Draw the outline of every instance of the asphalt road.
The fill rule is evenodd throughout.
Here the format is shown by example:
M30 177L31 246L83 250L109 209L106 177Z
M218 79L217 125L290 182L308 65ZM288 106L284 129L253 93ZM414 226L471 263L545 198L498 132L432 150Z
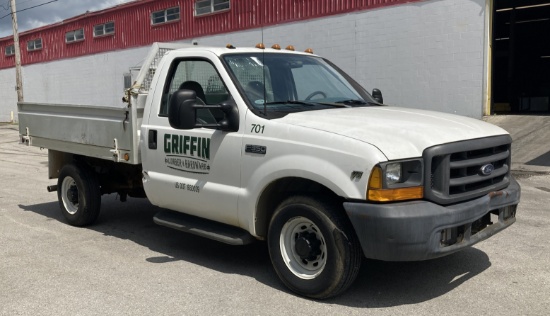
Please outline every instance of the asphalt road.
M271 266L265 243L238 247L230 246L155 225L151 219L158 209L142 199L130 199L123 204L113 195L103 197L101 214L97 223L87 228L75 228L66 224L59 210L56 194L46 192L46 186L56 182L47 178L47 151L19 145L16 126L0 126L0 315L419 315L549 315L550 305L550 175L523 175L519 180L523 191L516 224L472 248L443 258L424 262L390 263L365 260L358 278L352 287L342 295L327 301L313 301L293 295L280 283Z

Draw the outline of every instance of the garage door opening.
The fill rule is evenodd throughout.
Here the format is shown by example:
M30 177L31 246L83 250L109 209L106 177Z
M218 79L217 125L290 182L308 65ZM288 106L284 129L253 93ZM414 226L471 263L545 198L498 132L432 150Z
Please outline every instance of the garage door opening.
M550 0L495 0L493 7L492 66L492 113L505 114L550 114Z

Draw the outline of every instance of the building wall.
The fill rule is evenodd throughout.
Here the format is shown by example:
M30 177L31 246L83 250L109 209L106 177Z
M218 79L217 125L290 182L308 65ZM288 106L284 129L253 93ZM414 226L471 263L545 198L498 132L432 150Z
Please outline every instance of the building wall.
M63 60L30 65L22 67L24 100L28 102L61 103L110 106L125 106L122 102L124 87L123 74L128 73L130 68L141 64L149 51L149 46L121 51L110 52ZM17 94L15 90L15 68L0 70L0 122L10 121L11 112L17 113Z
M301 22L291 23L263 29L263 39L267 46L278 42L282 47L291 44L302 50L308 47L313 48L315 53L328 58L353 77L370 91L374 88L382 89L386 104L448 112L476 118L482 117L483 100L485 0L446 0L442 1L423 1ZM262 40L261 31L255 30L194 39L201 45L223 45L229 42L236 46L249 46Z
M124 93L123 74L129 72L129 68L139 66L149 51L149 47L143 47L120 51L104 53L59 61L37 64L24 67L24 81L25 102L52 102L82 104L90 104L108 106L127 106L121 102Z
M367 10L422 0L249 0L234 0L230 2L230 10L225 10L210 14L194 16L194 0L141 0L127 3L96 12L90 12L53 24L20 33L20 43L25 47L27 41L42 38L42 49L28 52L24 47L21 51L22 64L29 64L100 53L107 51L146 46L153 42L166 42L201 36L239 31L254 28L335 15L350 12ZM176 7L180 9L179 19L164 23L152 25L150 13ZM96 37L93 36L93 27L102 24L114 21L115 29L114 34ZM85 40L65 44L65 33L83 28ZM14 57L0 55L0 68L14 67ZM0 38L0 48L13 44L13 37Z
M15 89L16 85L15 74L15 69L10 69L0 70L0 122L9 122L11 119L10 113L14 113L15 117L17 114L17 109L16 105L17 99L17 93Z
M448 112L478 118L482 115L485 0L430 0L396 5L364 11L353 11L345 14L282 24L256 29L193 38L181 42L197 41L199 45L223 46L228 43L238 46L252 46L263 40L267 47L274 43L284 46L292 44L300 51L310 46L318 54L329 59L351 75L369 91L375 88L381 89L387 104ZM114 105L119 105L123 89L123 74L145 58L148 46L39 64L24 66L24 89L26 101ZM15 70L11 69L0 70L0 121L9 120L9 112L15 110Z

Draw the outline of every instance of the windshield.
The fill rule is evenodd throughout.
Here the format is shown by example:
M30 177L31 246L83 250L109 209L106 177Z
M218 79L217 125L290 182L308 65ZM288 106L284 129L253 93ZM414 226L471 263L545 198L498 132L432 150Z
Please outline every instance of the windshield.
M251 53L249 54L228 54L223 57L224 61L235 78L248 104L259 112L266 110L270 112L290 112L314 110L336 107L347 107L364 106L374 102L365 90L350 78L319 57L303 55L295 55L280 53Z

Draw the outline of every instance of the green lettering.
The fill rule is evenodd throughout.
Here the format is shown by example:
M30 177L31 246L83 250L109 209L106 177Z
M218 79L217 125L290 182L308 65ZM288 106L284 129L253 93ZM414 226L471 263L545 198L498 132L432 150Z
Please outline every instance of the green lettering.
M197 144L198 146L197 156L201 158L205 158L202 156L201 145L201 139L204 139L202 138L198 138Z
M180 154L179 153L179 139L177 135L172 135L172 153Z
M210 159L210 138L203 138L202 141L202 155L201 155L203 158Z
M194 156L209 160L210 158L210 144L211 140L210 138L196 137L178 135L164 134L164 152L168 154L180 154Z
M171 135L169 134L165 134L164 137L164 149L165 153L170 153L171 151L170 143L170 139Z
M183 154L187 154L187 152L190 148L190 144L189 146L190 141L190 137L188 136L184 136L184 137Z
M197 137L191 137L191 144L190 155L193 156L197 149Z

